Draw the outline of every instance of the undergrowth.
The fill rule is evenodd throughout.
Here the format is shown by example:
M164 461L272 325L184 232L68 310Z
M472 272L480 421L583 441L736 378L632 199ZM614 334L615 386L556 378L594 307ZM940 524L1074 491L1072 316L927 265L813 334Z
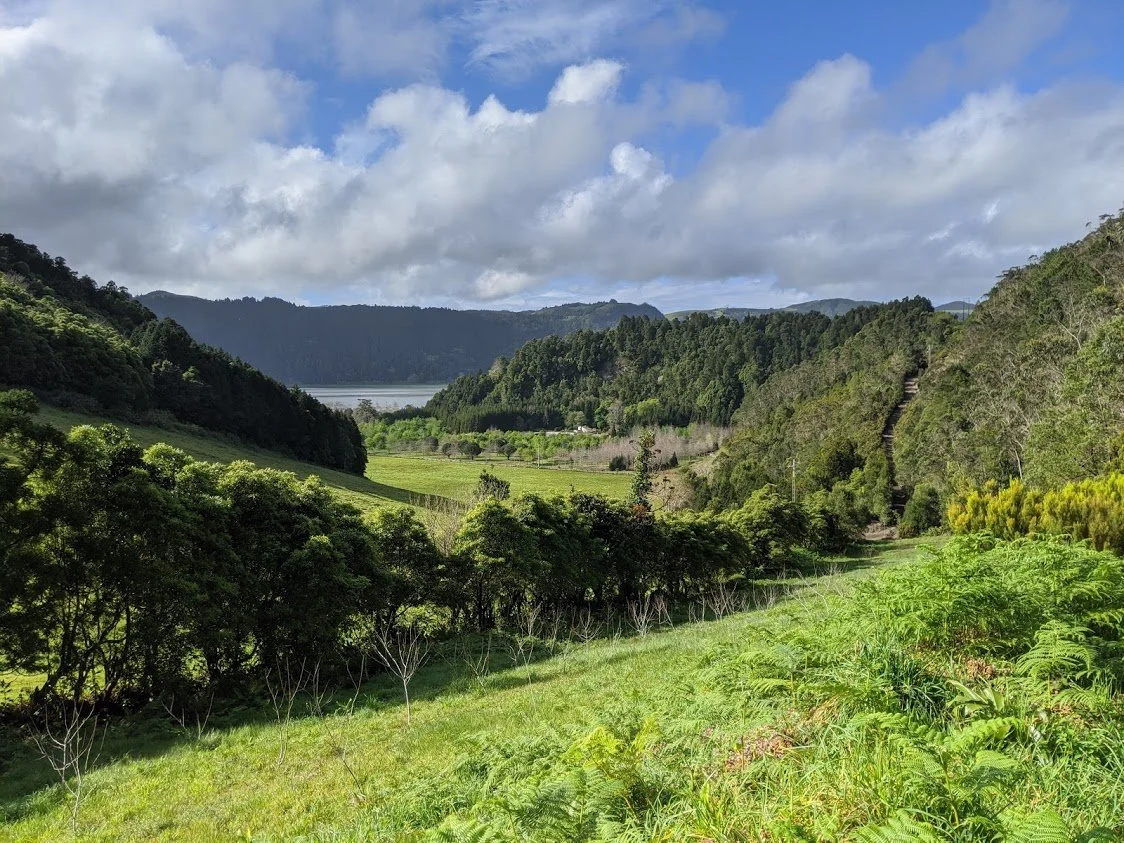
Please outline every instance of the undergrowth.
M796 587L775 607L635 638L569 643L542 662L485 674L449 664L430 668L448 680L441 690L420 694L409 728L387 693L368 691L354 711L305 718L291 727L288 759L278 768L268 726L212 734L153 761L116 760L92 775L85 839L198 839L202 827L256 840L579 841L1007 841L1014 843L1124 839L1124 564L1119 558L1059 539L1004 542L971 535L870 576L830 576ZM66 838L65 808L57 786L1 803L12 839ZM351 788L324 735L326 718L347 729L348 759L361 788Z

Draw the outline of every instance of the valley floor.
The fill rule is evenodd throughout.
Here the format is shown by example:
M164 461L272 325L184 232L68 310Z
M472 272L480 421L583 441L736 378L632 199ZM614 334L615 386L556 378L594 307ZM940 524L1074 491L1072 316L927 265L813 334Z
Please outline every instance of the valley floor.
M365 478L314 465L182 425L167 428L128 423L105 417L45 406L39 416L40 420L67 431L76 425L113 423L127 428L135 441L145 447L163 441L200 460L227 463L240 459L249 460L261 467L293 472L302 478L315 474L340 498L364 511L387 504L400 504L422 507L441 503L442 499L468 501L484 468L510 483L512 495L527 492L542 494L565 493L571 489L620 497L627 495L632 476L626 472L608 472L537 466L503 460L476 460L413 456L369 455Z

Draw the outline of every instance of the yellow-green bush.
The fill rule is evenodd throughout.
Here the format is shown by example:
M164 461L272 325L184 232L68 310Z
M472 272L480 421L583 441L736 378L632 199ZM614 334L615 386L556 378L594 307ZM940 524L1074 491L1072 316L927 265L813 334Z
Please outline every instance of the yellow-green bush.
M991 482L981 488L969 490L950 503L948 513L949 522L956 533L989 532L1001 538L1009 538L1037 533L1068 534L1079 540L1089 540L1097 549L1108 549L1124 555L1124 473L1114 473L1104 477L1082 480L1057 489L1045 491L1034 489L1015 479L1004 489Z

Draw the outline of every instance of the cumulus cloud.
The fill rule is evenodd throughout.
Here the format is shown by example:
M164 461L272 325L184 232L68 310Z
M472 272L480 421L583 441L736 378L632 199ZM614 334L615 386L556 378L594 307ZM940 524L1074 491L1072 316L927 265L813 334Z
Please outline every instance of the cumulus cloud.
M984 292L998 271L1082 232L1084 222L1118 206L1124 194L1124 89L1107 83L1067 83L1029 92L1004 84L982 87L936 118L902 128L884 123L885 97L863 59L847 55L812 66L768 116L752 126L729 123L728 94L715 82L671 80L622 95L629 72L621 63L596 57L561 69L539 103L514 109L496 95L475 101L433 79L378 92L362 115L322 147L292 141L313 91L309 83L241 53L222 62L195 54L201 33L185 44L162 17L84 15L65 4L0 24L0 224L102 279L114 278L139 290L161 287L215 296L253 294L393 302L527 302L540 295L653 299L669 306L735 304L837 295L882 299L920 292L942 300ZM671 172L655 139L700 122L714 135L696 165Z

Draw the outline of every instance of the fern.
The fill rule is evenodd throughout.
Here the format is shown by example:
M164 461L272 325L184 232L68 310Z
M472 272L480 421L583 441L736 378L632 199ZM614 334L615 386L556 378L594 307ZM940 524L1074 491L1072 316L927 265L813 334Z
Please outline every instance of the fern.
M859 843L941 843L947 839L936 827L905 812L899 812L880 824L863 827L857 831L854 838Z
M1065 823L1057 813L1051 810L1044 810L1017 818L1006 825L1005 843L1070 843L1072 838Z
M1090 630L1086 627L1060 621L1049 621L1035 633L1035 645L1016 662L1016 671L1021 675L1041 680L1083 677L1093 672L1097 654L1095 649L1088 641Z

